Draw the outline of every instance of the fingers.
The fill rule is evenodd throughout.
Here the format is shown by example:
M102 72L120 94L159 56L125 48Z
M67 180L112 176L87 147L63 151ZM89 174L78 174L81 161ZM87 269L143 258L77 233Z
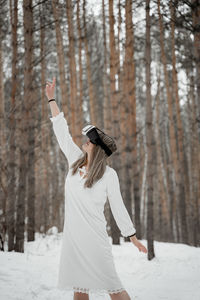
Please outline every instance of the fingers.
M46 81L46 84L51 86L52 87L56 86L55 85L56 78L54 76L53 81L52 83L48 81Z
M141 250L145 253L147 253L148 252L146 248L145 247Z
M144 245L139 245L138 249L141 253L142 250L142 252L147 253L148 251Z

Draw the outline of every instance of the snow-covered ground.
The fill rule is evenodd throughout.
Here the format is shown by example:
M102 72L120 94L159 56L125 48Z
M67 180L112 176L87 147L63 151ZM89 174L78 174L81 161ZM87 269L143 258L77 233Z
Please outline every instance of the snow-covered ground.
M182 244L178 244L155 242L155 254L156 258L151 261L147 261L147 254L140 252L131 242L125 243L122 238L122 245L113 245L113 253L117 271L121 280L129 294L133 300L160 300L164 299L173 300L200 300L200 249ZM25 253L5 252L0 252L0 300L7 300L73 300L73 292L69 291L64 291L56 289L56 285L62 233L44 236L37 234L36 241L25 243ZM96 296L92 293L89 300L110 300L109 295L101 296ZM146 240L140 241L146 246Z

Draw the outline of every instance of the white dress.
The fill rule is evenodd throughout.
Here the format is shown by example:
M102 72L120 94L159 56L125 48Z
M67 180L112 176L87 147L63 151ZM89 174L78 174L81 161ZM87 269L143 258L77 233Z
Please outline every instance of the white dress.
M90 188L84 188L83 185L86 179L78 172L72 177L70 166L75 161L83 155L83 151L75 144L69 131L68 125L63 112L61 112L56 116L50 118L53 125L53 129L60 147L67 159L69 164L69 169L65 183L65 218L63 232L57 287L78 292L103 294L108 293L116 293L125 289L117 274L112 253L112 247L106 229L106 221L104 213L104 206L108 198L113 215L120 230L122 235L126 237L135 233L136 231L123 201L120 190L119 179L116 171L107 165L103 177Z

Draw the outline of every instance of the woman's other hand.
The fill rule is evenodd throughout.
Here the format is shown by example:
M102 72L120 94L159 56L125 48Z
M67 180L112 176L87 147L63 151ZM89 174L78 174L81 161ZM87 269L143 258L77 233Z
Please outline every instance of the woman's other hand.
M147 253L148 252L146 248L136 237L137 236L134 236L130 237L131 242L138 248L140 252L143 251L141 252Z
M53 98L54 98L55 83L56 79L54 76L53 81L52 83L48 81L46 83L46 95L48 99L49 100Z

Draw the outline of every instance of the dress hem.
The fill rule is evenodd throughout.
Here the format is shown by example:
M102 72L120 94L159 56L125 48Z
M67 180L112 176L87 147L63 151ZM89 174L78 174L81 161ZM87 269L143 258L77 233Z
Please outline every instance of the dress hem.
M88 293L103 294L113 294L121 292L125 290L125 288L124 287L117 289L112 290L100 289L83 288L78 287L66 286L63 287L58 285L57 288L60 289L65 290L69 290L74 292L85 293L90 294Z

